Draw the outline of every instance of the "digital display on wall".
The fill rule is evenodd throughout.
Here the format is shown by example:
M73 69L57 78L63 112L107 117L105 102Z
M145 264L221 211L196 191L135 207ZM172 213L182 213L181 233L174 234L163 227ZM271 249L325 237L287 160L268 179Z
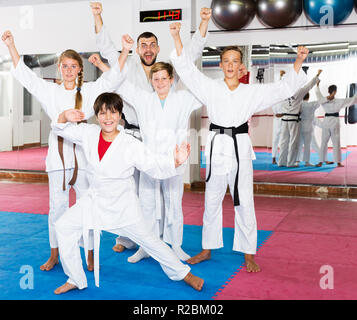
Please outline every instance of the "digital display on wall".
M182 9L166 9L164 10L144 11L140 11L140 22L151 22L174 21L178 21L182 20Z

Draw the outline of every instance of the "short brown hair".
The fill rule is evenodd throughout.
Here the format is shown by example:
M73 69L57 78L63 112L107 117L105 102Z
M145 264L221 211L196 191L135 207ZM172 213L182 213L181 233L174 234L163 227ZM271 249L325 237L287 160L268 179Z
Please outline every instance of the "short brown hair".
M150 74L150 79L152 79L154 73L158 72L159 71L166 70L171 80L173 77L173 67L171 64L163 62L157 62L151 67Z
M237 46L228 46L226 47L221 51L220 56L220 61L222 62L223 55L228 51L231 51L232 50L237 52L240 53L241 62L243 62L243 51Z
M118 111L120 115L122 114L123 102L122 98L117 94L115 93L110 93L106 92L99 95L95 101L94 106L94 110L96 117L100 111L104 108L106 110L110 109L113 113L114 112Z

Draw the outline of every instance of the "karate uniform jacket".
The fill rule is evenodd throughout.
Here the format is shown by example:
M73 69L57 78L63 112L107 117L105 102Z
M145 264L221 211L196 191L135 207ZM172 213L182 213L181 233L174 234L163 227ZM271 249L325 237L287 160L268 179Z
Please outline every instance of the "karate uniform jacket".
M184 48L182 54L178 57L175 49L171 55L171 59L178 74L183 82L202 104L206 106L209 119L214 124L224 127L238 127L248 121L253 114L263 110L293 95L297 90L303 86L306 81L306 75L302 71L298 74L293 70L287 73L283 79L275 83L265 84L240 84L235 90L231 91L223 80L213 80L201 73L187 57ZM212 173L216 175L228 174L232 169L232 165L236 160L233 140L230 136L223 134L216 135L212 156ZM255 154L253 150L250 138L248 134L237 134L239 159L250 160L255 159ZM207 161L209 159L211 140L216 133L210 132L207 138L205 151Z

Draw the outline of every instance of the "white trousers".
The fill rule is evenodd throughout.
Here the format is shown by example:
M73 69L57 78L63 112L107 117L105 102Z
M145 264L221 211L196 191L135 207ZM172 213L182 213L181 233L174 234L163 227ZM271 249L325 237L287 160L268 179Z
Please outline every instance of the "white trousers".
M278 166L287 166L289 167L294 166L296 161L297 161L298 149L299 138L300 132L300 123L293 121L282 121L281 133L280 144L280 154L278 162Z
M124 247L135 247L136 245L133 241L127 238L122 236L118 236L116 239L116 244L121 244L126 246ZM133 174L135 182L136 190L136 192L139 198L139 192L140 176L141 172L135 168L134 170L134 174Z
M74 205L56 222L56 229L59 247L60 258L64 272L69 277L68 282L82 289L87 287L87 280L83 268L78 241L83 235L83 215L87 213L82 209L80 205ZM140 246L152 257L159 262L163 270L170 279L177 281L184 279L186 275L190 272L190 267L181 262L169 246L168 246L148 229L146 222L142 220L138 223L134 224L117 229L110 229L105 231L125 237L129 238Z
M180 246L182 245L183 235L183 221L182 200L184 188L183 179L183 175L176 176L163 180L154 179L145 173L141 173L140 182L139 197L144 217L153 232L158 236L163 236L163 240L171 245Z
M234 207L235 214L234 223L234 237L233 250L242 252L248 254L255 254L257 245L257 227L254 204L253 191L253 175L252 160L246 160L240 159L240 165L238 187L240 201L240 205ZM216 175L212 172L210 179L206 184L205 199L205 208L203 220L202 245L202 249L217 249L223 247L222 202L227 190L227 185L229 185L230 192L233 199L234 185L237 167L235 164L230 173L226 175Z
M279 144L281 132L281 118L274 116L273 121L273 129L272 148L272 157L275 158L277 157Z
M319 156L320 152L320 147L318 146L314 132L314 127L311 123L305 124L303 120L301 123L301 127L298 152L298 160L306 162L310 162L311 151L311 147Z
M73 169L66 169L65 172L65 177L66 189L67 190L63 191L63 170L54 171L48 172L49 186L49 215L48 217L49 235L50 248L58 248L58 243L54 226L57 221L65 212L69 207L69 193L71 186L68 184L71 179L73 175ZM88 188L88 182L85 170L78 170L77 180L73 187L76 193L76 199L78 200Z
M327 161L328 143L330 137L333 145L333 156L334 162L340 163L342 160L341 150L340 137L340 126L339 124L335 126L330 128L322 128L321 146L320 153L320 162L324 162Z

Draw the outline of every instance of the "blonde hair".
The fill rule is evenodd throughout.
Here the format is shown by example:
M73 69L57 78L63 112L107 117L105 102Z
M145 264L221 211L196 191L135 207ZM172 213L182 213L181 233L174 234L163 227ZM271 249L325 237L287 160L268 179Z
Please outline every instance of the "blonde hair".
M173 77L173 67L171 64L163 62L157 62L151 67L150 74L150 79L152 79L154 73L164 70L166 70L168 74L170 79L174 78Z
M81 90L83 83L83 61L80 55L75 50L69 49L61 53L58 60L58 64L60 64L64 58L69 58L77 61L81 70L78 74L77 85L77 90L75 100L75 109L81 109L83 100L82 97Z

